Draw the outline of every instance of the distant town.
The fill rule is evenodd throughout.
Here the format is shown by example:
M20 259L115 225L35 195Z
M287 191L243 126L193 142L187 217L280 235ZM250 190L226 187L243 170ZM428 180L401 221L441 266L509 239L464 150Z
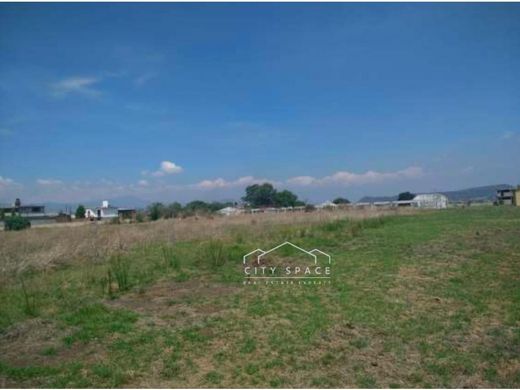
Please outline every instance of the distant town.
M146 207L139 208L113 204L108 200L103 200L97 205L86 206L82 204L55 212L47 212L45 204L24 203L18 198L11 204L0 204L0 223L6 230L10 230L8 223L10 217L24 218L24 222L19 225L25 227L63 223L79 222L114 223L127 223L152 221L164 218L184 218L200 215L210 215L231 216L245 214L332 211L340 209L387 208L410 207L424 209L445 209L449 207L465 207L490 204L520 206L520 185L515 188L510 185L501 185L478 187L457 191L415 194L407 191L393 197L365 197L356 202L340 197L317 204L313 204L300 201L296 195L286 190L278 192L270 183L250 185L246 190L246 195L239 202L207 202L196 200L183 205L177 202L165 204L159 202L151 203Z

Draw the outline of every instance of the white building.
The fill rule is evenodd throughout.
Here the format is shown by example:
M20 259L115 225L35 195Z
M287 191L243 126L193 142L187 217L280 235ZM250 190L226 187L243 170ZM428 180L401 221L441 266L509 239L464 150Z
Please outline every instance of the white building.
M96 213L93 209L87 208L85 211L85 218L88 219L92 220L96 218L97 217Z
M218 210L217 213L227 216L233 215L237 215L243 212L241 211L243 210L233 207L225 207L225 208Z
M330 201L326 201L322 203L315 206L317 209L332 208L334 209L338 207L336 204Z
M420 194L414 197L413 201L419 208L423 208L442 209L447 208L448 203L448 199L445 195L439 194L433 193L435 194Z
M106 201L102 201L102 205L101 207L97 207L95 211L96 215L96 218L101 219L107 219L118 218L118 208L116 207L110 206L109 202L105 200Z

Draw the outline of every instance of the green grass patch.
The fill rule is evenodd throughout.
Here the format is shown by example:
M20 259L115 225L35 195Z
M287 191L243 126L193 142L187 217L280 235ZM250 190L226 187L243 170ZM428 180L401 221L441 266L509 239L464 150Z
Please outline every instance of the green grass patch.
M92 304L94 305L85 306L73 312L64 314L61 318L65 324L77 328L77 330L65 338L65 343L69 345L76 341L87 342L105 337L106 335L114 333L127 333L132 330L137 319L137 314L126 310L117 309L109 309L105 306L101 304Z

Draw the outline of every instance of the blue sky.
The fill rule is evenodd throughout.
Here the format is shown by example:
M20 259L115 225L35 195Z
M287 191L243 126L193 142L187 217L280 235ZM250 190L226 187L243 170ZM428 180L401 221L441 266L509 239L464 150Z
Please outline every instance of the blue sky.
M479 185L520 182L520 4L514 4L108 4L0 4L0 201L11 201L17 195L28 201L77 201L126 196L150 200L172 201L238 199L247 184L267 180L296 192L303 200L318 201L340 196L356 199L364 195L393 194L405 189L418 192L455 189Z

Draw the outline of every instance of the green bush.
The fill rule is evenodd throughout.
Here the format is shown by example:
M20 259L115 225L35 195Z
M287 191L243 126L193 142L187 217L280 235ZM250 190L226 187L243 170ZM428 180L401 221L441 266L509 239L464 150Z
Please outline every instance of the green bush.
M12 215L14 216L6 217L4 223L4 228L7 232L9 230L13 231L17 231L29 228L31 227L31 223L30 223L29 219L26 218L18 215Z
M202 248L202 256L207 260L208 260L210 265L214 267L218 267L225 264L229 257L229 251L222 241L216 240L211 240L204 244Z
M162 255L166 266L171 266L173 269L178 270L180 269L180 260L178 256L176 254L173 247L166 245L162 245L164 246L161 246Z
M108 280L107 279L109 294L112 298L113 294L112 286L115 280L117 284L118 291L125 291L129 290L131 286L129 278L130 265L127 259L126 259L120 255L115 255L110 258L109 264L109 268L107 272Z
M85 218L86 210L84 206L83 205L79 205L76 210L75 215L76 219L83 219Z

